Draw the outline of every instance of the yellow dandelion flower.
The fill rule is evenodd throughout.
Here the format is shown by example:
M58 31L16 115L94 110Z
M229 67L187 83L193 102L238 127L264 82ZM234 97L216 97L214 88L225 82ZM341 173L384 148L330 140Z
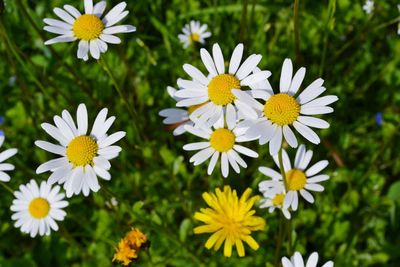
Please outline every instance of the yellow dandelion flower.
M265 224L265 219L254 215L256 211L251 208L261 198L257 196L250 197L252 190L248 188L239 199L235 190L231 190L230 186L225 186L223 192L218 187L214 193L203 193L203 198L210 208L204 208L194 214L194 218L205 223L205 224L194 229L194 234L213 233L206 242L205 247L210 250L213 246L216 252L224 242L224 256L230 257L232 253L232 246L236 246L237 252L240 257L245 256L243 241L249 245L252 249L256 250L260 247L257 242L250 235L252 231L264 230Z
M125 237L125 238L130 245L135 248L138 249L144 244L147 242L147 238L145 234L141 232L138 228L132 228L132 230L127 233Z
M129 265L132 261L132 260L137 258L138 256L135 249L134 249L130 246L129 241L124 238L119 243L115 253L112 262L117 261L121 263L121 264L125 266Z

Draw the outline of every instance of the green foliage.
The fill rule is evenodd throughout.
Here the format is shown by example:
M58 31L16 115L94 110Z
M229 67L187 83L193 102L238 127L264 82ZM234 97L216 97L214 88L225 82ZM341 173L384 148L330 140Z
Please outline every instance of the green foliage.
M44 17L55 17L52 8L68 3L62 0L6 0L4 13L0 5L0 115L5 116L5 123L1 126L6 135L5 148L18 147L19 153L9 161L17 166L8 185L14 190L31 179L46 180L49 174L35 175L35 168L53 156L34 146L34 141L51 139L40 127L41 122L49 122L65 108L74 113L79 103L86 103L91 122L101 108L106 107L117 117L111 131L124 130L128 135L119 143L124 149L117 159L112 160L112 180L101 184L102 190L88 197L78 196L71 198L65 221L60 223L60 230L48 237L31 239L12 226L10 206L14 196L2 189L0 207L0 266L109 266L118 241L134 225L147 234L151 244L147 252L142 252L136 266L273 266L278 233L279 213L270 214L264 210L257 210L267 221L267 229L254 235L261 247L257 252L247 248L245 258L224 258L223 253L205 249L206 235L193 235L193 228L199 224L193 218L194 211L206 206L200 194L228 183L242 193L248 186L257 191L257 185L263 178L256 169L261 165L274 166L266 146L249 145L260 153L259 159L249 160L249 168L224 180L218 171L207 177L205 165L194 167L187 161L191 154L183 151L182 146L195 138L188 135L174 137L157 114L160 110L175 105L166 92L166 85L176 86L177 77L186 77L182 69L183 63L190 63L203 69L197 46L184 50L177 38L184 24L193 18L207 23L213 35L205 46L209 49L215 41L220 44L225 55L229 55L238 42L245 42L245 54L258 53L263 55L261 67L272 71L271 83L275 89L279 81L281 63L287 57L295 59L294 47L293 2L288 0L270 1L248 1L247 13L244 17L242 1L215 0L127 1L130 14L124 23L137 26L138 32L122 35L122 45L111 45L103 58L114 73L125 99L137 111L133 119L101 65L94 60L84 62L76 58L77 43L69 43L44 46L44 41L54 36L42 30ZM400 37L397 33L399 14L396 0L376 1L374 13L367 15L362 10L363 1L338 0L300 1L300 53L296 59L297 67L307 66L304 85L321 76L329 94L337 94L340 100L334 104L335 112L327 117L332 126L320 132L323 145L311 147L315 150L314 159L328 159L330 163L327 173L331 176L324 193L317 193L315 205L303 203L294 215L294 248L306 255L318 250L321 259L334 261L336 266L400 266L400 159L399 127L400 123ZM375 124L376 112L383 112L383 126ZM109 205L113 196L119 201L117 206ZM83 0L69 3L83 8ZM289 256L286 244L281 254ZM108 1L109 7L119 1Z

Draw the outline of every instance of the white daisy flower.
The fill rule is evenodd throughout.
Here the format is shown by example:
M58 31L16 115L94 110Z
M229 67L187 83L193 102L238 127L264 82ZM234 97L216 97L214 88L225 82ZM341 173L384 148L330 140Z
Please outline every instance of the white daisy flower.
M283 207L284 200L285 196L285 189L282 183L278 182L274 185L273 186L268 188L268 190L264 191L262 190L264 189L263 182L261 182L259 186L261 193L263 193L263 197L260 201L260 208L268 208L269 213L271 213L275 211L275 209L280 209L286 218L289 219L291 218L291 215L288 209ZM271 182L269 181L263 181L266 182Z
M191 20L189 24L186 24L182 30L184 34L179 34L178 37L181 43L183 43L184 48L190 47L189 46L193 43L198 42L202 44L206 43L205 42L205 39L210 37L211 33L207 31L207 24L206 24L201 25L200 21L195 21Z
M130 11L124 11L127 5L125 2L121 2L113 8L102 18L104 12L106 8L106 1L101 1L94 5L92 0L84 0L84 5L85 13L81 14L76 8L70 5L64 5L64 9L59 8L55 8L54 12L61 20L47 18L43 21L48 25L44 27L45 31L61 35L45 42L46 45L63 42L72 42L79 39L77 57L86 61L89 57L89 52L94 59L99 59L101 53L105 53L108 48L107 43L113 44L117 44L121 43L121 39L113 35L119 33L127 33L136 31L136 27L129 25L123 25L113 26L128 15Z
M3 163L3 162L16 154L18 150L15 148L10 148L12 149L8 149L0 153L0 181L5 182L11 181L10 180L10 176L5 172L8 171L14 170L15 166L12 164L7 163ZM5 138L4 136L0 136L0 148L4 142Z
M305 265L302 255L298 252L294 252L296 253L292 256L290 260L286 257L283 257L281 261L282 261L282 263L283 267L317 267L318 259L318 254L317 252L313 252L310 256ZM334 265L333 261L329 261L320 267L333 267Z
M324 81L319 78L312 83L306 88L296 97L295 96L298 92L305 75L306 69L303 67L298 70L292 78L293 66L290 59L285 59L282 69L280 80L280 93L276 94L268 87L263 88L253 89L249 92L237 90L232 90L234 95L243 103L254 112L248 112L245 110L241 110L253 123L246 134L250 138L258 138L261 145L270 142L269 146L271 155L277 154L284 138L291 147L297 147L298 143L296 137L291 128L292 127L304 137L311 142L315 144L320 144L320 137L309 127L324 129L329 127L329 123L324 120L306 115L313 115L324 114L333 112L333 108L329 107L328 105L338 100L338 96L332 95L317 97L327 89L322 86ZM259 103L256 99L261 99L265 104Z
M185 64L183 68L188 75L193 79L189 80L178 79L178 85L183 89L177 91L175 96L182 98L177 104L178 107L186 107L206 103L191 114L190 119L197 124L195 125L207 123L212 125L221 118L228 109L226 107L233 107L233 103L237 107L243 107L242 109L255 113L251 108L248 108L232 94L232 89L241 89L247 86L251 86L267 79L272 74L268 71L261 71L256 73L252 73L262 59L261 55L252 54L241 64L243 52L243 44L237 45L232 54L228 70L225 69L225 63L221 49L218 44L214 44L212 53L213 57L203 48L200 50L201 58L209 74L205 75L197 68L189 64ZM228 110L236 110L232 108Z
M374 8L374 1L371 0L367 0L363 6L363 11L364 9L365 13L370 14L373 12Z
M120 131L107 136L107 132L115 120L114 116L107 119L107 108L102 109L97 116L90 134L87 134L88 130L88 116L85 104L79 104L77 111L77 128L71 114L66 109L62 113L62 117L58 116L54 116L55 126L45 122L41 126L48 134L56 140L60 144L54 144L44 141L36 141L35 144L39 147L45 150L58 155L61 157L49 161L39 166L35 172L39 174L49 171L53 172L47 181L51 185L57 182L63 185L68 198L74 194L78 194L82 191L85 196L89 195L90 190L97 192L100 188L98 181L97 176L105 180L110 180L111 176L108 171L111 167L109 160L117 157L122 148L113 144L125 136L126 132Z
M328 164L328 160L323 160L316 163L310 167L308 167L313 155L313 150L306 150L305 145L300 145L297 151L293 168L292 167L289 157L286 151L284 149L282 156L284 169L286 180L287 192L284 199L283 208L288 209L290 206L293 211L296 211L298 207L298 193L309 203L314 203L314 198L309 191L322 192L325 188L318 183L329 180L329 176L324 174L319 174L322 170L326 168ZM278 185L284 185L281 173L267 167L260 167L259 171L273 180L271 181L264 181L259 184L260 191L265 192ZM278 154L272 157L279 169Z
M56 221L63 221L67 213L62 209L68 206L68 202L64 200L65 195L60 192L60 186L53 187L44 181L40 184L40 188L33 178L28 184L19 186L19 191L14 192L15 199L14 199L10 210L14 212L12 216L12 220L15 220L15 228L21 228L21 232L25 233L29 233L32 238L38 234L41 236L46 235L50 235L51 230L58 231L58 226Z
M254 151L243 146L236 144L242 142L250 141L251 139L245 137L244 134L246 129L237 124L237 114L232 105L228 105L227 108L226 122L227 126L226 128L224 116L214 124L213 128L207 127L196 128L193 126L185 125L186 130L192 134L208 140L206 141L188 144L183 147L183 149L188 151L201 150L189 159L196 166L211 158L207 172L209 176L212 173L219 158L221 159L221 169L222 175L226 178L229 173L229 165L233 168L236 173L240 173L240 167L247 168L246 162L240 157L238 153L255 158L259 155Z

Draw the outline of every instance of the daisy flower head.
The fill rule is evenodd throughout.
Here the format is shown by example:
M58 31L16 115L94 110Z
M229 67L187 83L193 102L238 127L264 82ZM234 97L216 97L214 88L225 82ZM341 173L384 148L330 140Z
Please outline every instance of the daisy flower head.
M283 266L284 267L305 267L303 266L310 267L317 267L318 259L319 257L317 252L313 252L309 257L305 265L302 255L298 252L294 252L296 253L289 260L287 257L283 257L281 261ZM333 267L334 265L333 261L329 261L320 267Z
M206 49L202 48L200 51L201 58L209 74L204 74L197 68L189 64L183 66L184 71L191 77L191 80L178 79L178 86L182 88L174 95L183 99L177 102L177 107L184 107L205 104L190 115L190 119L196 124L207 124L212 125L222 117L227 112L234 109L227 107L242 107L246 110L253 111L249 108L243 107L245 105L232 94L232 89L242 89L253 85L267 79L271 74L269 71L261 71L253 74L253 71L262 59L262 55L252 54L241 64L243 53L243 44L238 44L233 52L230 60L228 69L225 68L225 61L220 46L214 43L212 51L212 57Z
M50 235L51 230L58 231L58 226L56 221L63 221L67 213L62 209L68 206L68 202L64 200L65 195L60 192L60 186L55 186L53 187L43 180L39 186L33 178L28 184L19 186L19 191L14 192L15 199L14 199L10 210L14 212L11 219L15 221L15 228L21 228L21 232L25 233L29 233L33 239L38 234L41 236Z
M229 173L229 165L233 168L236 173L240 173L240 167L247 168L247 164L238 153L254 158L258 157L258 153L237 143L245 142L252 140L244 136L245 134L246 128L237 123L237 114L233 106L228 106L227 109L226 118L222 117L215 123L213 127L197 127L186 125L185 129L190 133L201 138L208 139L205 141L187 144L183 146L183 149L188 151L201 150L191 157L190 160L196 166L211 158L209 164L207 172L209 176L213 171L219 158L221 162L221 169L222 175L226 178Z
M263 174L273 179L272 180L264 181L259 184L259 189L264 193L274 189L274 187L280 184L286 187L286 194L283 201L283 208L287 209L290 207L293 211L297 211L299 194L308 202L313 204L314 198L309 191L322 192L325 188L319 183L329 180L329 176L324 174L319 174L322 170L326 168L328 164L327 160L320 161L309 167L312 158L313 152L312 150L306 150L305 145L300 145L296 153L293 168L286 150L282 150L282 155L284 170L286 181L283 180L281 173L267 167L260 167L259 171ZM277 154L273 158L277 166L279 167L279 162Z
M118 33L127 33L136 31L136 27L129 25L123 25L113 26L130 14L125 9L127 5L124 1L113 7L103 18L103 14L106 8L106 1L100 1L94 5L92 0L84 0L84 14L82 14L74 7L70 5L64 5L63 9L55 7L54 12L61 20L46 18L43 20L47 24L43 30L60 35L45 42L45 45L66 42L72 42L79 40L77 55L78 59L88 60L89 56L89 52L92 57L96 59L100 59L100 54L106 52L108 47L107 43L113 44L117 44L121 43L121 39L114 35Z
M291 147L296 148L298 144L297 139L292 129L293 128L306 139L315 144L320 144L320 138L310 127L322 129L329 128L329 123L319 118L312 116L334 112L329 105L339 99L334 95L319 97L326 89L323 85L324 80L320 78L314 81L299 94L299 89L304 78L306 70L303 66L293 75L293 67L291 59L285 59L280 78L280 92L276 94L269 88L253 89L249 92L237 90L233 90L233 94L241 101L246 104L248 108L255 112L242 111L253 123L246 133L250 138L258 138L261 145L269 143L270 154L273 155L277 154L281 146L283 138ZM256 100L260 98L263 104Z
M263 197L260 201L260 208L268 208L269 213L271 213L275 211L275 209L280 209L285 217L289 220L291 217L291 215L288 209L283 207L284 200L286 195L284 186L282 183L275 181L264 181L264 183L267 182L272 182L270 187L268 187L268 190L264 191L263 190L265 187L265 183L264 185L262 181L259 186L261 193L263 193Z
M211 33L207 31L208 24L203 24L203 25L198 21L191 20L190 23L186 24L182 29L183 33L178 35L178 37L181 43L183 43L184 48L188 47L192 44L196 42L203 44L205 43L205 39L210 37Z
M259 247L258 243L251 237L251 232L256 231L263 230L265 226L265 219L254 215L256 210L252 210L253 205L259 200L259 196L254 196L250 197L252 190L248 187L240 198L237 195L236 190L232 190L229 186L225 186L222 192L218 187L214 193L209 193L205 192L202 196L209 207L200 209L200 212L196 212L194 216L195 219L205 223L205 225L199 226L194 229L194 234L212 233L204 246L208 249L214 248L217 252L224 242L224 257L230 257L232 253L232 247L236 246L237 253L241 257L245 256L245 252L243 242L247 243L253 250L257 250Z
M58 144L54 144L44 141L36 141L35 143L38 147L55 154L59 156L58 158L51 160L41 165L37 168L36 173L40 174L48 171L52 172L48 180L50 186L56 182L63 184L67 197L83 192L84 196L88 196L90 191L97 192L100 188L97 176L105 180L110 180L111 176L108 171L111 167L109 160L118 156L122 148L113 144L125 136L125 132L121 131L108 135L107 132L115 120L114 116L107 118L107 108L102 109L97 116L95 120L90 134L88 134L88 116L85 104L79 104L77 111L77 127L70 113L66 110L62 111L62 116L54 116L54 120L55 126L45 122L41 126L46 132L58 142Z
M18 151L16 148L10 148L12 149L8 149L0 153L0 181L5 182L11 181L10 180L10 176L5 172L8 171L14 170L15 166L13 164L7 163L2 163L6 160L15 155ZM0 148L4 142L5 139L4 135L0 135Z

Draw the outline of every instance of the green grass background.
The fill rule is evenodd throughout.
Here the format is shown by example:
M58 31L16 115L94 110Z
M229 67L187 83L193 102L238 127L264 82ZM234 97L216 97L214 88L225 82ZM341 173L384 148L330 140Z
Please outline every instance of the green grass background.
M247 256L241 259L235 254L229 259L223 258L223 253L205 250L204 245L208 235L193 235L193 227L200 224L192 219L194 212L205 205L200 194L228 183L242 193L247 186L257 191L257 185L263 178L256 168L261 165L274 166L267 147L253 142L248 145L259 152L260 158L248 160L249 166L239 176L233 173L225 180L217 170L210 176L206 176L206 164L195 168L187 161L192 154L182 150L182 145L197 139L188 135L173 137L157 114L160 110L175 105L166 92L166 85L175 86L177 77L187 77L181 68L184 63L191 63L205 70L199 57L200 45L184 51L177 38L184 24L193 18L208 24L213 35L204 46L209 49L215 41L220 44L227 59L238 42L245 42L245 54L259 53L264 56L259 66L272 71L271 83L275 89L279 81L281 64L286 56L295 59L293 16L293 1L248 0L246 13L242 1L215 0L127 1L130 14L123 23L137 25L137 32L120 36L123 40L122 45L111 45L103 58L111 67L127 101L138 112L133 119L103 68L94 59L84 62L76 58L77 43L59 44L47 47L42 42L55 36L42 30L44 17L56 18L51 9L68 3L83 9L83 1L73 0L8 0L0 16L0 114L6 118L1 128L5 133L6 141L2 148L17 147L20 152L9 161L17 166L9 186L14 190L31 179L46 180L49 174L35 175L35 168L53 156L34 146L34 140L51 140L40 127L41 122L51 122L53 116L66 109L75 114L78 103L86 103L91 123L101 108L109 107L109 114L118 117L111 131L124 130L128 136L119 143L124 148L119 157L112 161L112 181L102 183L102 190L88 197L78 196L71 198L65 221L59 223L61 229L49 237L32 239L12 226L10 206L14 196L0 187L0 266L112 266L111 259L118 241L132 226L141 228L152 242L149 251L140 254L140 260L132 266L273 266L278 233L279 213L268 214L266 210L258 210L258 214L267 220L267 230L253 234L262 247L257 251L246 248ZM400 120L400 37L397 33L399 14L396 0L376 1L374 13L367 16L362 9L363 1L341 0L301 1L299 10L300 28L300 53L295 67L307 66L307 73L303 87L319 77L324 79L328 94L336 94L341 99L334 105L335 113L323 116L331 123L331 129L319 131L323 143L317 146L306 145L315 150L314 161L327 159L331 162L326 172L331 176L324 193L317 193L314 206L303 202L294 216L294 247L306 255L317 250L324 262L332 258L337 266L400 266L400 158L399 126ZM375 124L376 112L383 112L383 126ZM106 204L113 195L120 201L116 208ZM281 255L288 255L286 242ZM118 1L108 1L108 9Z

